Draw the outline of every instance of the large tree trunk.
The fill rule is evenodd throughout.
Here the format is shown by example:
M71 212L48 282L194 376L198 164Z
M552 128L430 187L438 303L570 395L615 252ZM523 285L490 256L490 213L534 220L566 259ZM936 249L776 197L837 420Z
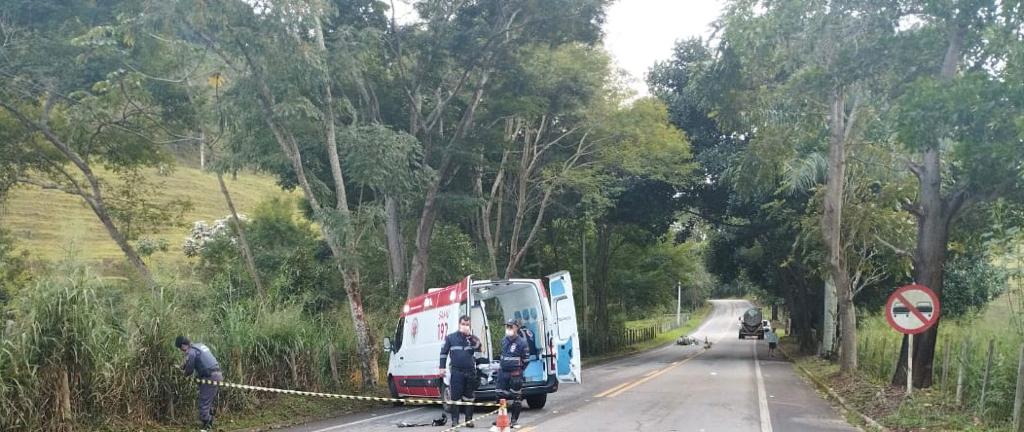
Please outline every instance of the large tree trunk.
M343 270L343 284L349 300L349 306L354 325L357 342L357 352L359 359L362 376L362 384L364 389L374 389L380 374L375 342L365 314L361 292L360 275L357 269L349 267Z
M406 272L405 253L405 247L401 232L399 204L398 199L388 194L385 198L386 235L388 248L390 276L390 280L392 292L396 292L404 284Z
M837 331L838 323L838 298L835 284L831 278L826 278L823 284L824 288L823 303L823 323L821 331L821 339L818 352L818 355L825 358L833 358L836 350Z
M329 212L321 205L308 180L295 136L276 122L274 113L275 99L260 66L240 41L235 41L241 47L246 63L254 76L258 92L258 99L264 120L292 167L305 196L321 226L321 232L333 254L336 265L343 276L343 282L349 304L356 337L364 388L375 388L377 377L377 353L363 309L363 303L358 277L358 269L348 262L349 256L355 253L352 237L344 232L335 232L325 220ZM350 222L346 191L337 150L333 95L330 86L329 73L325 70L322 77L325 115L324 119L325 145L331 164L331 171L335 187L336 211L345 217L346 222ZM315 31L319 50L326 52L319 17L316 17Z
M823 236L826 243L828 254L828 270L831 281L834 285L839 314L840 341L839 356L841 372L848 373L857 369L856 320L851 284L846 265L845 251L842 241L842 209L844 197L845 170L847 126L846 121L845 96L842 89L836 89L833 98L830 119L830 138L828 168L828 174L822 219ZM826 340L822 342L828 345L831 341Z
M346 226L342 228L343 232L327 229L328 224L322 222L324 235L327 237L339 269L343 275L343 283L347 296L356 337L362 375L362 384L364 389L371 389L375 387L379 373L378 369L377 352L364 311L358 267L349 257L358 253L355 237L350 235L352 222L347 199L347 191L337 147L337 143L334 107L335 103L331 85L332 81L328 70L324 68L322 72L324 104L325 145L328 155L335 188L336 210L344 219ZM319 50L326 56L327 51L319 15L315 15L315 25L314 29Z
M148 267L134 248L128 241L126 237L113 222L101 193L101 187L98 179L88 167L81 170L90 184L92 194L82 192L78 193L89 205L99 219L110 236L120 248L143 281L150 289L155 290L156 283Z
M267 296L263 285L256 266L252 250L249 245L243 224L239 217L227 187L223 179L223 175L219 170L216 174L220 189L230 211L238 233L240 246L245 260L247 269L257 289L257 291L261 297Z
M407 297L411 298L423 294L426 290L426 281L429 269L430 242L437 215L437 202L442 186L447 180L447 174L449 166L452 162L455 145L463 139L474 124L476 111L482 99L490 75L490 71L484 71L474 91L470 101L448 143L448 147L442 156L435 181L428 188L416 234L414 255L411 267Z
M502 201L504 176L506 171L505 166L510 151L506 150L503 154L488 196L484 198L483 191L483 185L482 172L478 173L475 186L476 194L483 204L480 211L480 228L482 239L488 255L489 277L498 278L497 251L499 246L503 219L502 210ZM492 225L492 214L495 210L495 204L497 204L496 216Z
M944 266L946 258L950 224L957 215L966 196L962 191L947 197L942 196L941 142L929 143L923 153L920 165L912 168L919 181L919 197L916 205L909 208L917 219L918 231L917 243L913 259L913 270L915 281L933 290L938 296L942 297ZM930 387L932 383L934 353L940 321L937 321L928 331L914 336L913 353L913 385L918 388ZM948 44L939 76L940 80L948 83L955 77L962 53L962 47L967 30L962 26L951 24L948 36ZM907 341L905 337L892 381L893 385L903 385L906 381Z
M424 204L416 234L415 243L415 251L412 261L408 288L407 293L407 298L412 298L425 293L426 280L429 268L430 241L432 236L437 209L436 208L438 196L441 186L441 174L438 178L431 184L426 194Z

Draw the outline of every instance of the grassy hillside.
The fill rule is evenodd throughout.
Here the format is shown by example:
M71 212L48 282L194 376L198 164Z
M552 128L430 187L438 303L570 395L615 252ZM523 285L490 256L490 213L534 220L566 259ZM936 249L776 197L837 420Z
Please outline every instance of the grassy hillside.
M58 259L70 253L85 261L95 263L113 263L123 259L123 255L94 214L80 198L61 192L30 187L20 187L13 192L9 200L0 211L0 223L13 232L22 248L29 250L33 257L46 260ZM181 245L193 222L197 220L211 221L225 217L229 211L220 192L215 175L189 167L178 167L167 176L149 175L162 193L160 200L189 199L195 207L185 215L184 221L189 227L168 227L149 237L166 239L171 244L168 252L155 254L149 259L158 262L176 262L182 260ZM271 177L248 173L240 173L235 181L229 175L225 180L239 212L246 213L260 202L272 197L291 194L280 189Z

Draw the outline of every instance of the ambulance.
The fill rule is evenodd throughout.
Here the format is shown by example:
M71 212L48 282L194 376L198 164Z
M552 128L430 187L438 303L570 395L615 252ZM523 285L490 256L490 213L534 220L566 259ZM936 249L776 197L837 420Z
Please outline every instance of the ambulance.
M481 351L476 360L480 382L476 394L476 400L492 400L496 399L495 380L504 332L503 323L510 319L521 319L525 327L533 332L536 351L524 373L523 396L531 408L540 409L546 404L547 394L558 390L560 383L582 383L580 345L571 277L565 270L541 279L482 280L475 281L468 277L451 286L430 290L425 294L408 300L402 308L394 334L383 341L389 360L387 381L393 398L440 398L446 391L449 377L439 373L439 356L445 337L458 329L458 318L466 314L471 317L472 331L481 341Z

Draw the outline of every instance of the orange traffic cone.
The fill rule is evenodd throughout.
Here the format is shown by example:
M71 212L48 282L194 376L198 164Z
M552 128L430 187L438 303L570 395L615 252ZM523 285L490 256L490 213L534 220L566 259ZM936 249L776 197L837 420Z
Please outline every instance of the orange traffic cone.
M505 399L501 399L499 403L500 404L495 425L491 430L493 432L510 432L510 421Z

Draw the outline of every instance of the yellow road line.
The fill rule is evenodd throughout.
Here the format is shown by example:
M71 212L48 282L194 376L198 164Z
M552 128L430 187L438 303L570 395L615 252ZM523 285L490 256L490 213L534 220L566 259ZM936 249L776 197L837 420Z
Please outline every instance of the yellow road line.
M697 357L707 351L701 351L696 354L681 361L674 362L673 364L657 372L632 383L628 383L627 386L619 388L607 396L610 397L615 397L625 392L657 377Z
M627 381L603 392L596 395L594 396L597 397L603 397L610 393L615 391L622 387L627 385L631 383Z

